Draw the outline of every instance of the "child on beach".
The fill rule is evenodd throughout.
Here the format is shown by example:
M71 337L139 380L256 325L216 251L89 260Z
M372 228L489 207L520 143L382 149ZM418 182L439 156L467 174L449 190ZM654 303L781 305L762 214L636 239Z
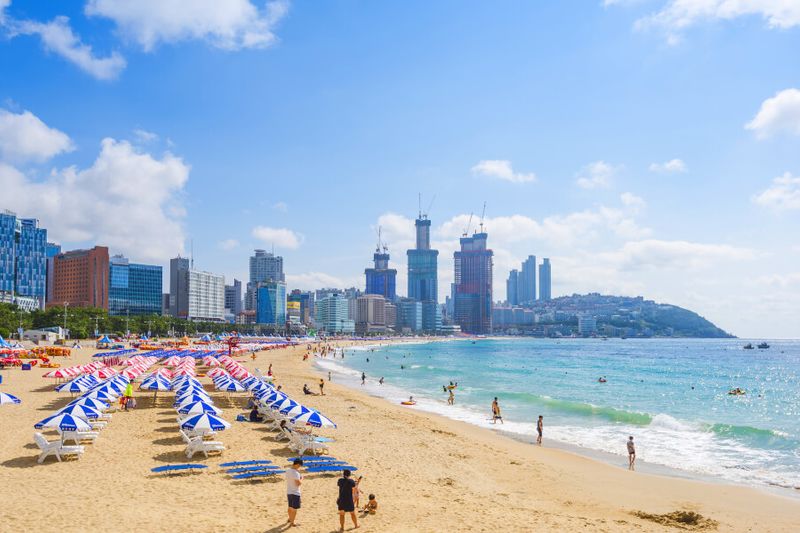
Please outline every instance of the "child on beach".
M378 503L374 494L369 494L367 503L362 510L363 513L372 515L376 514L377 509L378 507Z

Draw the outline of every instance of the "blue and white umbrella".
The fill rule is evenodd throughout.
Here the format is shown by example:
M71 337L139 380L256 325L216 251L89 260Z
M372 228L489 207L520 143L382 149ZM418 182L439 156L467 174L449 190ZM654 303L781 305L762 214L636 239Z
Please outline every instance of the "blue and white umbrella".
M213 404L213 400L208 395L198 394L190 394L178 397L177 397L174 403L174 407L179 407L200 401L203 402Z
M118 397L122 394L115 389L104 384L87 392L103 392L106 396L114 398Z
M215 415L220 415L223 411L211 404L201 401L198 401L178 407L177 409L180 414L192 414L211 413Z
M105 402L109 402L109 403L114 401L115 396L103 390L90 390L80 396L80 398L96 399Z
M84 405L94 409L98 411L104 411L110 408L110 405L107 403L95 398L90 398L80 397L72 402L68 405Z
M102 413L88 406L79 404L71 404L57 412L62 413L69 414L80 417L87 420L101 418Z
M146 380L141 383L139 388L140 390L157 391L166 391L171 390L171 386L169 382L165 379L161 378L152 378Z
M217 386L218 390L226 392L241 392L245 391L245 389L240 382L231 379L229 382L221 386Z
M290 420L296 424L305 424L317 427L328 427L337 428L336 424L331 420L317 411L313 411L313 410L302 414Z
M268 405L271 409L280 411L288 407L293 407L298 404L295 401L288 397L273 402Z
M0 405L11 404L20 404L21 400L15 396L11 395L12 394L4 393L0 392Z
M297 405L286 408L280 411L282 414L291 419L295 417L299 416L312 410L300 404Z
M60 385L56 386L55 390L59 392L82 393L87 391L91 389L91 386L85 383L80 382L76 380L72 380L74 381L67 382Z
M224 430L230 427L230 424L224 420L212 414L206 413L193 415L181 422L181 428L199 432L218 431Z
M175 390L177 395L181 395L181 394L198 392L199 393L206 393L205 389L201 385L187 384L189 385L180 386Z
M65 431L89 431L92 429L87 420L67 413L59 413L44 419L33 426L37 429L50 428L54 428L62 432Z

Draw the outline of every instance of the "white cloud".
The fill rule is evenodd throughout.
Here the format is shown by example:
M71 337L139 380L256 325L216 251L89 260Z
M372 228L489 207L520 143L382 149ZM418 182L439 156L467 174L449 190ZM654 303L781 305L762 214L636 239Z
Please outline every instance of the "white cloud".
M774 178L770 187L753 197L753 201L760 206L774 209L778 211L800 209L800 177L795 177L791 173L787 172L781 176Z
M258 226L252 229L252 235L256 238L268 244L272 244L283 248L292 249L296 249L303 243L303 235L286 228L275 228L263 226Z
M661 10L637 21L635 27L640 30L657 29L665 32L669 43L674 44L680 41L680 35L682 31L702 21L729 20L746 16L758 16L766 20L769 27L785 29L800 25L800 3L795 0L669 0Z
M11 0L0 0L0 24L4 23L5 17L5 10L10 4Z
M600 257L611 262L620 270L632 271L650 269L664 270L669 269L688 270L709 268L719 261L747 260L755 257L755 252L749 249L722 244L706 244L677 240L671 241L652 239L627 242L618 251L602 254Z
M141 129L135 129L133 132L138 141L142 144L149 144L154 142L158 140L159 138L158 134Z
M126 61L116 50L106 57L97 57L94 53L92 47L83 43L78 36L73 33L67 17L60 16L47 23L27 20L14 21L10 28L12 37L19 34L32 35L38 35L46 49L66 59L97 79L108 80L116 78L126 65Z
M471 168L472 173L488 177L516 183L534 182L537 179L535 173L514 173L511 162L507 160L483 160Z
M800 272L793 272L795 273L783 274L778 274L763 276L761 276L755 280L758 285L773 287L783 289L794 286L800 288Z
M281 201L279 201L272 205L272 208L278 211L286 213L288 210L288 206L285 202Z
M665 162L661 163L652 163L649 167L650 172L662 173L682 173L687 171L687 168L684 162L680 159L675 158Z
M628 192L621 193L620 199L623 205L630 209L633 213L637 213L643 210L646 206L646 201L642 198L632 193Z
M339 277L325 273L312 271L312 272L297 274L286 273L287 285L293 289L298 288L302 290L313 290L321 288L345 288L353 286L360 286L363 281L361 278L350 277L346 278Z
M75 149L68 135L54 128L49 127L37 117L28 111L16 114L0 108L0 158L13 162L36 161L41 162L61 153Z
M140 153L128 142L107 138L102 141L100 154L90 167L82 170L72 167L53 171L44 181L35 181L9 165L0 165L0 203L7 198L14 198L13 205L2 206L41 220L43 227L48 228L48 239L58 242L80 245L106 245L137 260L162 261L183 250L184 237L181 216L184 211L180 203L180 195L189 175L190 167L180 158L166 152L160 160L147 153Z
M240 243L235 239L231 238L219 242L218 245L223 250L229 251L238 247Z
M786 133L800 135L800 89L790 88L779 92L774 96L764 101L755 117L745 125L746 129L754 131L758 138L766 138L779 133Z
M583 167L577 176L577 184L582 188L588 189L605 188L609 187L611 182L612 177L617 173L617 168L601 160L589 164Z
M277 38L273 32L276 25L288 13L289 3L284 0L266 2L262 9L249 0L147 0L88 0L85 9L86 15L105 17L114 21L124 37L137 43L146 51L151 51L160 43L172 43L187 40L204 40L219 48L230 50L268 47L276 42Z

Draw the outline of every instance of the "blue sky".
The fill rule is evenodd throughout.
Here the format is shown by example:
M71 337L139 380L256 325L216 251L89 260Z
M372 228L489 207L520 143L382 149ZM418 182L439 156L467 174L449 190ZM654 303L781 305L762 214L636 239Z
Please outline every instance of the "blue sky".
M139 261L167 264L168 258L193 246L197 267L246 280L247 258L254 247L272 247L284 256L289 287L363 286L363 270L371 260L377 225L381 225L404 290L405 249L411 245L418 193L433 201L434 244L439 248L442 298L452 277L452 253L470 215L487 203L486 225L495 254L495 295L504 299L506 274L529 254L552 258L555 295L594 291L638 295L691 308L739 336L800 337L800 43L800 0L617 0L573 2L282 2L175 0L37 2L0 0L0 195L0 207L40 219L54 239L69 248L99 243Z

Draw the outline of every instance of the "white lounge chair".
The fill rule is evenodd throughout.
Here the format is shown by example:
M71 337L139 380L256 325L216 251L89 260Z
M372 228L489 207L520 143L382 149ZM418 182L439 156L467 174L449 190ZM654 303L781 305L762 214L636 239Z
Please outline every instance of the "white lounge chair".
M310 451L317 455L325 452L329 449L325 443L316 442L313 436L304 436L294 432L290 432L291 439L289 443L289 448L301 455L305 455L305 451Z
M84 451L84 446L64 446L61 441L49 441L40 433L34 433L34 439L36 444L41 449L41 453L38 458L37 462L41 465L48 456L54 455L60 463L61 461L61 455L75 455L80 456Z
M203 453L206 458L208 457L208 452L221 452L225 450L225 446L219 441L204 441L198 438L197 439L193 439L188 443L185 451L187 458L191 459L196 453Z
M62 437L62 443L69 441L73 441L76 445L80 445L81 441L90 440L88 441L94 442L97 438L99 436L99 432L93 431L65 431L61 433Z

